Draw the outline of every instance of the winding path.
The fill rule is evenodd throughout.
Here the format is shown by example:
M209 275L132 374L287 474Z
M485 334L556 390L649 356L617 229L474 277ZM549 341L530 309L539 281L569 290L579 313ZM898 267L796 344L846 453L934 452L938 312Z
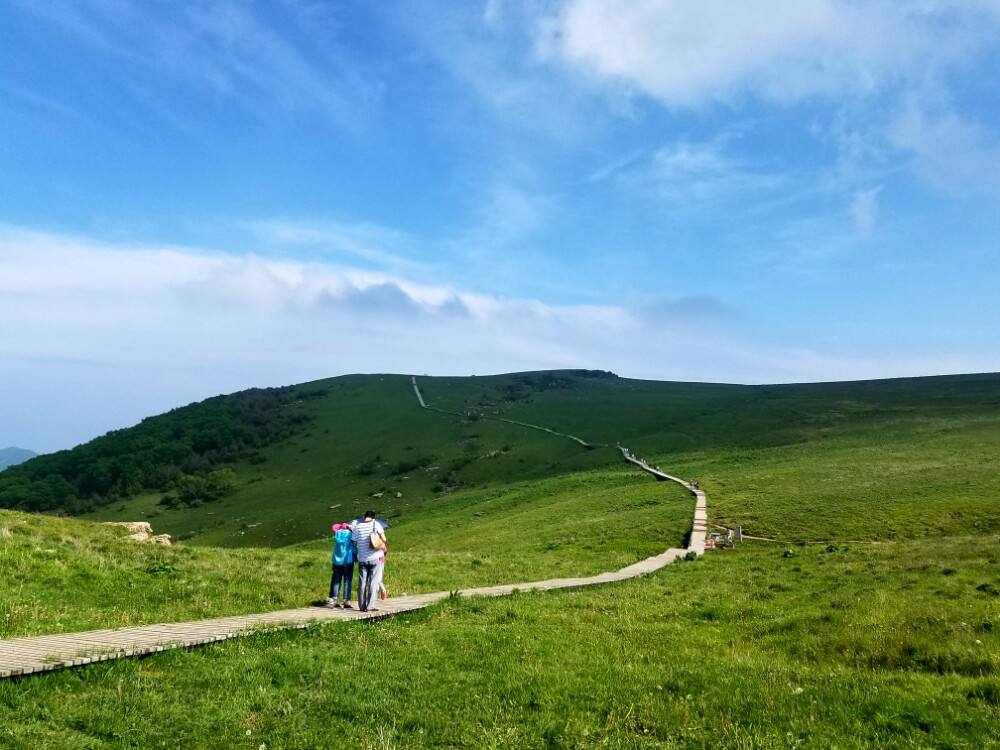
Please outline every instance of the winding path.
M588 449L607 447L603 444L592 443L574 435L557 431L548 427L501 417L484 414L480 414L478 418L511 424L530 429L547 433L554 436L561 437L571 440ZM462 418L469 416L459 412L428 405L425 400L416 381L416 376L411 376L411 383L419 404L424 409Z
M671 481L680 484L690 491L696 497L696 503L691 533L689 539L688 550L700 555L704 553L705 547L705 538L708 531L707 499L703 490L689 482L661 471L658 467L653 467L644 461L632 455L626 448L619 446L620 451L625 460L637 466L646 472L652 475L659 481Z
M217 618L197 621L159 624L0 640L0 678L16 677L126 657L150 654L176 648L191 647L265 631L299 628L330 621L375 620L421 609L448 598L453 592L436 592L395 598L379 603L379 611L364 613L358 611L309 607L258 614ZM696 504L690 541L687 548L674 548L621 569L588 577L550 579L542 581L464 589L454 593L460 596L502 596L518 591L539 591L592 586L627 580L656 571L690 553L703 555L707 518L705 493L685 481L659 471L619 447L623 457L660 481L675 481L695 494ZM587 447L595 447L579 438L534 425L501 419L507 422L569 438ZM427 409L450 413L427 405L413 376L411 382L420 406Z

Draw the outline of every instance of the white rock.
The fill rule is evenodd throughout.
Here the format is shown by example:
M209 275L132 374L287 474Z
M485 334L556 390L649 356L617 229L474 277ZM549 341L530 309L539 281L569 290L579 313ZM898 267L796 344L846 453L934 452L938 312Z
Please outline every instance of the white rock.
M106 522L102 525L107 525L121 527L125 528L131 532L138 533L152 534L152 528L150 522Z
M146 542L164 545L172 545L171 536L167 534L154 535L150 522L105 522L103 525L115 526L124 528L131 532L126 538L131 541L142 542Z

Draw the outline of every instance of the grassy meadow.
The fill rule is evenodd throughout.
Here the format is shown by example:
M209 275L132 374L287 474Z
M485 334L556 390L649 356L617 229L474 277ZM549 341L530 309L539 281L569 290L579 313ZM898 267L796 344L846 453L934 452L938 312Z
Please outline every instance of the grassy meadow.
M939 416L896 420L868 430L853 425L814 440L778 447L691 452L677 455L654 455L655 459L687 477L697 477L711 499L710 515L715 522L732 526L742 525L747 533L789 541L884 540L969 534L1000 535L1000 414Z
M83 521L0 511L0 596L2 636L256 611L303 604L323 596L328 580L328 524L374 506L391 523L387 580L391 595L589 573L620 567L685 541L694 502L680 486L658 482L622 463L613 446L618 442L680 476L699 479L708 493L710 520L777 541L753 541L628 582L572 591L520 594L496 600L449 600L423 612L373 624L341 623L286 633L262 634L206 647L0 683L0 748L234 747L485 748L1000 748L1000 375L766 387L631 381L593 372L418 379L429 403L464 414L461 418L419 409L403 375L322 380L325 394L293 407L313 414L298 432L231 466L239 479L234 493L209 503L167 509L149 492L102 507L88 519L151 520L155 528L187 539L171 549L125 543L118 532ZM591 450L559 437L496 421L498 417L542 424L609 447Z
M998 483L992 467L1000 447L1000 375L978 375L810 385L746 386L639 381L577 371L460 378L417 378L429 404L465 414L465 418L419 409L406 375L348 376L292 387L314 395L295 406L310 417L297 432L231 465L238 479L234 492L210 503L171 508L161 503L165 492L145 492L101 507L83 517L98 520L150 520L156 529L202 545L234 547L283 546L324 538L331 521L353 517L372 506L393 523L417 519L453 494L503 488L511 483L616 467L621 461L613 446L620 443L660 464L706 482L714 499L709 511L718 521L789 541L910 536L916 517L898 525L898 515L918 507L927 535L996 529ZM590 451L567 439L495 420L496 416L545 425L609 447Z
M76 520L0 511L0 569L11 584L0 588L0 637L6 637L202 618L303 606L326 597L330 574L330 545L326 540L271 549L249 548L232 549L183 544L167 547L125 541L126 531ZM680 486L657 483L622 467L451 494L421 516L390 527L386 585L392 595L592 574L615 569L685 543L694 501Z
M206 648L109 663L0 684L0 744L10 748L102 748L157 747L306 748L348 746L363 748L840 748L992 748L1000 746L1000 556L996 539L966 539L785 549L761 544L674 565L640 580L585 590L521 594L497 600L451 600L424 612L374 624L336 624L301 632L257 635Z

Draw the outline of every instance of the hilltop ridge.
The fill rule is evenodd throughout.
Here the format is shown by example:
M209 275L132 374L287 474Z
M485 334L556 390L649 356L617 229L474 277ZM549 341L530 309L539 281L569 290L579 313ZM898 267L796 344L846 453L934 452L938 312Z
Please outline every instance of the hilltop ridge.
M78 515L104 520L157 519L156 526L177 537L224 545L287 544L316 538L330 513L352 515L376 504L387 519L403 518L454 494L615 465L621 460L614 446L620 444L701 478L748 470L762 455L775 462L797 446L825 445L830 456L841 446L853 462L873 435L891 443L940 429L944 446L957 425L963 430L1000 418L1000 375L988 374L831 383L756 386L635 380L596 370L555 370L468 377L416 377L427 403L448 413L420 410L408 375L349 375L280 388L254 389L212 398L147 419L132 428L115 431L69 451L34 458L0 476L0 507ZM606 448L590 449L515 423L534 423ZM697 462L706 451L729 453L727 464ZM776 516L760 523L760 533L775 533ZM755 518L744 515L732 521L752 526ZM723 492L718 510L725 514L729 493ZM954 470L976 473L980 469L954 464Z

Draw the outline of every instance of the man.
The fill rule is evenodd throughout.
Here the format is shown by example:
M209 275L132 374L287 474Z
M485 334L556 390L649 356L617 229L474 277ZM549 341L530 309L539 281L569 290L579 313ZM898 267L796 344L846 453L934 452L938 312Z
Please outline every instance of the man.
M358 602L360 611L378 611L371 605L376 601L383 556L382 552L386 539L384 526L376 520L374 511L366 511L362 520L355 523L352 529L352 536L356 549L356 556L359 566L359 581ZM372 546L372 535L376 535L382 541L379 547Z

